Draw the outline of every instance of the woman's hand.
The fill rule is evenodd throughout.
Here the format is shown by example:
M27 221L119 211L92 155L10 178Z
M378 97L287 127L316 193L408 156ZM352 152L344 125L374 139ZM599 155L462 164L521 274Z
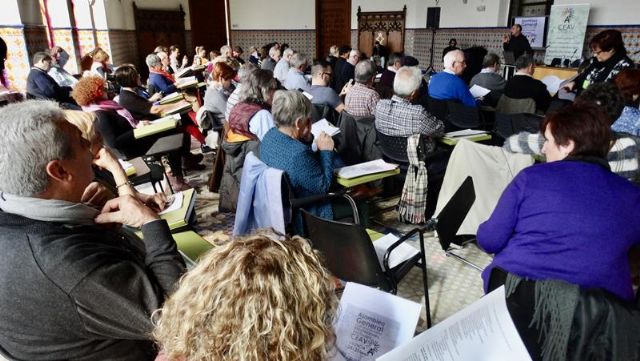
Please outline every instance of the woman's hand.
M333 139L329 135L324 132L321 132L321 133L317 139L316 138L316 143L318 150L322 151L325 150L329 151L333 151L334 147L334 143Z
M154 102L159 100L163 97L162 94L163 93L157 92L148 99L149 101Z
M574 91L576 85L577 84L573 81L564 85L562 88L568 91Z
M116 156L113 154L111 150L105 147L101 147L97 153L94 156L93 164L114 174L120 170L124 172L121 165L118 161Z

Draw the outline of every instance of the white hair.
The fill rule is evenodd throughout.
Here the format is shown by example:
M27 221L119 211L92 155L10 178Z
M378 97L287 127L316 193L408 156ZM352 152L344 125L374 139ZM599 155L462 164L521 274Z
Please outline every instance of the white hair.
M269 57L274 58L278 55L280 55L280 51L276 46L272 46L269 51Z
M461 55L464 59L464 54L465 53L460 50L452 50L445 54L443 62L445 70L446 69L452 70L453 66L453 65L456 60Z
M283 55L282 53L283 58L287 59L293 55L294 54L294 50L290 48L288 48L284 50Z
M48 184L47 163L53 160L70 159L73 154L71 140L66 132L61 128L61 124L66 123L65 114L55 102L38 100L29 100L18 103L10 104L0 109L0 131L3 135L0 139L0 191L20 196L31 197L44 191Z
M154 54L150 54L146 57L145 61L148 67L154 68L155 67L161 65L161 59L158 55Z
M376 73L376 68L373 62L369 60L363 60L356 64L354 72L354 77L356 82L364 84L368 83Z
M280 90L275 93L272 105L272 111L275 123L279 127L289 127L294 126L297 119L308 119L311 115L311 103L307 97L297 90L288 90L290 91Z
M220 54L223 55L228 54L226 53L231 53L231 47L227 45L223 45L220 49Z
M404 66L399 69L396 72L393 85L394 93L398 96L404 98L408 97L420 87L422 76L421 70L417 67L409 66Z
M306 55L301 53L294 53L291 57L289 61L290 66L297 69L304 65L304 66L308 65L308 60Z

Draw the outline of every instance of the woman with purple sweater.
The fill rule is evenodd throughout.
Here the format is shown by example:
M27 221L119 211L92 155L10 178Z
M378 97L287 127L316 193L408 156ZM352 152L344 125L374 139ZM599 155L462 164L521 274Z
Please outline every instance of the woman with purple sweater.
M521 171L504 191L491 217L479 227L477 235L478 244L486 251L495 254L495 258L483 273L485 290L489 290L489 278L493 269L498 268L523 278L537 281L546 280L560 280L585 288L596 288L605 290L625 301L633 300L632 282L627 254L633 245L640 243L640 188L610 171L606 158L611 138L608 118L600 109L590 105L581 104L566 107L546 118L541 128L546 139L542 152L546 155L547 163L532 166Z

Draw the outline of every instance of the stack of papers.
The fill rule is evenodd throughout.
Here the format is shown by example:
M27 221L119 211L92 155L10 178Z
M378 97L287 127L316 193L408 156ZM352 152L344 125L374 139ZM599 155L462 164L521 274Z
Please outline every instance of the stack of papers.
M124 170L126 175L129 176L136 174L136 170L133 164L127 161L126 161L119 159L118 160L118 161Z
M183 95L181 93L175 92L168 95L167 95L161 99L160 99L159 103L163 105L173 103L179 100L181 100L183 99Z
M182 192L177 192L168 197L167 202L168 203L164 206L167 207L162 211L158 213L158 215L162 215L179 209L182 207L183 203L184 196Z
M172 114L177 114L189 111L192 109L192 105L189 103L185 101L186 102L180 102L173 104L168 108L162 112L161 116L165 117Z
M404 262L419 254L418 250L405 242L401 244L390 253L389 262L389 267L394 268ZM392 234L388 234L373 242L374 248L381 266L384 269L383 261L384 255L392 244L400 238Z
M478 135L487 134L487 131L482 130L478 130L467 129L445 133L445 137L452 138L461 138L474 136Z
M178 79L175 84L177 88L181 89L187 87L195 85L199 84L198 83L198 81L195 76L189 76L191 77L186 77Z
M330 136L334 136L340 132L340 129L336 127L323 118L323 119L320 120L312 124L311 132L314 136L315 138L319 137L322 132L324 132Z
M350 166L339 168L335 170L339 178L350 179L366 175L390 171L394 170L398 168L397 164L388 163L381 159L372 161L366 162Z
M485 96L490 93L490 90L481 86L475 85L473 85L469 90L473 97L476 98L480 98Z
M150 124L157 124L165 122L169 122L174 121L182 119L181 118L179 114L173 114L151 121L150 120Z

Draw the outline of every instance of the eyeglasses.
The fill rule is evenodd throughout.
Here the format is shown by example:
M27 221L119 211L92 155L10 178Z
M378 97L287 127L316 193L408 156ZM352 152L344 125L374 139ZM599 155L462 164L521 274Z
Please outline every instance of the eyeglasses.
M602 53L606 51L601 50L593 50L592 48L592 54L596 56L600 55Z

